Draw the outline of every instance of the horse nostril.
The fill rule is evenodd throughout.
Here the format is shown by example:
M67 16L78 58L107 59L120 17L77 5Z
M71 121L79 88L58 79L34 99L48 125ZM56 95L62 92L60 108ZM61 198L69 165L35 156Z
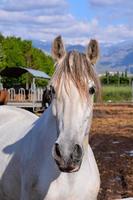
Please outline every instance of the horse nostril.
M60 145L56 143L55 146L55 153L57 157L61 158L61 154L59 146Z
M82 149L80 145L76 144L74 147L74 149L72 155L73 160L80 161L82 157L83 151L82 153Z

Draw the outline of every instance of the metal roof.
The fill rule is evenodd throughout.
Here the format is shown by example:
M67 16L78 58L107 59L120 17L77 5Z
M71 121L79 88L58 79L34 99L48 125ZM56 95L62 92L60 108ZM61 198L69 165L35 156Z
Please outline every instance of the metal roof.
M6 68L0 71L0 75L2 76L11 77L17 77L22 75L23 74L28 72L29 73L33 76L39 78L50 79L50 76L46 74L46 73L42 71L29 68L19 67L6 67Z
M39 70L35 70L30 68L23 68L26 70L31 74L34 76L39 78L50 79L50 76L48 75L44 72Z

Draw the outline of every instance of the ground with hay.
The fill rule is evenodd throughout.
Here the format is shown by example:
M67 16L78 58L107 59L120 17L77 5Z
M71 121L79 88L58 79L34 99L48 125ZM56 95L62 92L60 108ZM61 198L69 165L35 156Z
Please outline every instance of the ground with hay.
M131 105L124 104L120 105L115 104L109 105L105 104L103 105L95 105L94 111L93 122L92 126L91 131L90 143L94 152L98 165L100 171L101 179L101 187L99 195L98 200L108 200L124 198L133 196L133 104Z

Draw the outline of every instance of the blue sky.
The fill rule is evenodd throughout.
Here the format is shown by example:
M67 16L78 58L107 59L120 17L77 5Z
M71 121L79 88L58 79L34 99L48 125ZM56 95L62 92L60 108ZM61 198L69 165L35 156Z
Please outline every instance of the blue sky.
M88 0L77 0L79 1L75 0L69 0L67 1L69 5L69 9L70 13L71 13L79 20L88 20L92 18L91 14L92 15L93 14L91 10L89 12L89 5Z
M132 25L133 16L132 12L133 8L133 0L37 0L0 0L0 31L5 35L13 35L21 37L27 39L34 39L46 41L52 41L57 35L61 34L65 38L66 43L79 44L84 44L91 38L95 38L101 42L108 43L116 43L121 41L133 39L133 23Z

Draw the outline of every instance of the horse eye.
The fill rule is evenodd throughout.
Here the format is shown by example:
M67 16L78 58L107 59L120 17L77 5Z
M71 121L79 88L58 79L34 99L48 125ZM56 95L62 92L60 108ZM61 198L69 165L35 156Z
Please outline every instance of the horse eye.
M94 94L96 90L95 86L93 86L89 88L89 94L93 95Z

